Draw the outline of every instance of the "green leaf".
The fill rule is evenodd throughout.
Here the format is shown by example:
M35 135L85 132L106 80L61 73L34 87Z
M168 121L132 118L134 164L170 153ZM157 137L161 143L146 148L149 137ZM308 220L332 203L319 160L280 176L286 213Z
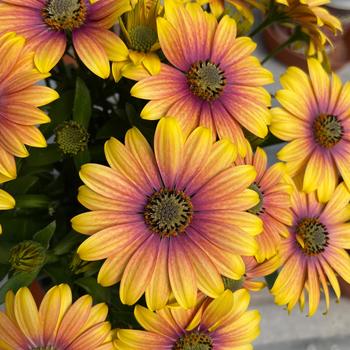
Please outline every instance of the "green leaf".
M36 208L47 208L50 206L50 202L51 202L50 198L45 195L36 195L28 194L26 195L22 195L14 196L14 197L16 201L16 208L22 208L20 209L28 208L26 209L31 208L31 209Z
M47 249L49 248L49 244L52 237L56 229L56 222L54 221L41 230L35 233L33 237L34 240L42 244L42 246L46 248Z
M62 255L66 254L70 252L84 240L84 238L82 235L78 234L74 231L71 231L68 235L63 238L53 249L53 253L56 255Z
M92 113L91 100L90 92L86 85L82 79L78 77L76 81L76 85L74 102L73 109L73 120L77 122L87 129L88 129L90 118Z
M86 292L92 296L93 296L95 302L100 303L98 302L103 302L110 303L111 297L111 289L109 288L103 287L97 283L96 279L93 277L85 277L79 279L75 281L75 285L76 284L83 288Z
M59 149L56 144L49 144L47 147L42 149L38 148L34 148L30 150L30 155L23 163L23 167L39 167L47 165L52 164L61 160L62 158L62 153Z
M90 162L91 160L90 154L88 149L85 149L85 150L78 152L78 154L74 156L74 161L77 171L80 171L80 169L82 165Z
M35 185L39 179L37 176L29 175L25 175L7 183L4 187L7 191L11 193L12 195L23 194L27 193L31 187Z
M50 106L49 115L51 119L50 123L42 125L40 129L47 138L54 134L54 129L60 124L66 120L70 119L72 112L74 97L74 90L64 92L58 91L60 94L60 98L52 103Z
M40 270L36 270L32 272L22 272L16 273L11 277L8 280L0 289L0 304L3 304L6 294L9 290L13 290L16 293L19 288L30 285L37 276Z

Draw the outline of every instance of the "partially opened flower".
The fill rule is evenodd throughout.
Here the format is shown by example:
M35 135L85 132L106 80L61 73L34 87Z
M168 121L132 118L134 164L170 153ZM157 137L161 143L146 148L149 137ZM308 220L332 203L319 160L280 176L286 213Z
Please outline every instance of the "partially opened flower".
M248 146L248 152L245 158L240 157L234 162L238 165L245 164L250 164L254 166L257 172L257 176L250 188L258 193L260 201L256 206L248 210L250 212L259 216L263 222L264 228L262 233L256 237L259 247L256 255L256 259L261 262L272 257L276 254L280 244L281 238L288 236L288 230L287 225L291 225L292 215L290 208L290 194L292 190L291 186L284 180L285 172L285 166L281 163L277 163L270 167L267 167L267 156L264 150L258 147L255 153Z
M26 145L34 147L46 147L46 141L37 127L37 125L49 122L49 117L41 110L38 107L49 103L58 98L57 92L47 87L35 85L39 81L49 76L49 74L41 74L33 67L33 53L29 51L24 38L13 33L8 33L0 37L0 57L2 58L0 62L0 183L7 181L16 177L16 167L14 157L27 157L29 154L25 146Z
M300 300L302 307L304 303L304 293L307 292L309 301L309 315L311 316L317 311L320 300L320 291L323 290L326 302L326 308L329 309L330 300L328 283L332 286L338 299L340 295L340 290L337 278L337 274L350 284L350 258L345 249L350 249L350 226L348 222L350 218L350 193L342 182L337 187L330 200L325 204L321 204L317 199L315 193L306 194L297 190L292 193L293 224L290 229L290 236L282 242L280 253L283 266L271 291L275 297L275 302L279 305L286 305L290 312Z
M226 278L223 279L224 281L225 288L234 291L239 289L244 288L250 291L255 292L262 290L267 285L264 281L264 277L268 276L277 270L281 265L281 260L280 256L276 254L276 255L269 259L264 261L263 263L259 263L254 257L243 257L246 269L244 276L239 280L234 280Z
M71 350L114 350L111 333L111 326L106 320L108 309L105 304L98 304L92 307L92 298L88 295L83 296L73 303L71 290L68 285L63 284L52 288L47 292L38 309L29 288L23 287L15 294L11 291L7 293L5 303L5 312L0 312L0 348L6 350L22 350L29 349L52 350L60 349Z
M293 176L300 174L303 178L303 190L308 193L317 190L318 199L323 203L330 199L338 182L338 176L341 175L346 184L350 189L350 101L349 97L350 89L350 83L342 84L340 78L333 72L331 79L316 59L308 59L309 76L296 67L290 67L281 78L281 83L284 89L277 92L276 97L282 106L272 109L273 117L270 131L279 138L289 142L277 155L279 159L286 162L289 173Z
M117 81L123 76L130 79L139 80L159 73L160 69L160 59L156 52L160 47L157 32L156 19L159 13L160 5L158 0L144 1L146 0L139 0L133 9L122 16L120 20L120 24L128 49L128 55L124 59L120 59L116 62L113 62L112 69L114 79Z
M166 18L157 18L158 33L161 49L168 60L172 65L162 64L160 74L139 81L131 90L131 94L136 97L150 100L141 112L141 117L145 119L158 119L163 116L176 116L186 135L198 125L209 127L215 138L229 138L238 148L239 153L244 155L246 151L246 141L242 130L242 126L263 139L267 133L267 126L270 121L270 113L267 107L270 105L270 95L262 86L273 81L272 74L260 65L259 60L251 55L257 45L248 37L236 38L236 22L226 14L218 23L215 16L204 11L197 3L175 4L170 0L165 2L165 12Z
M13 209L15 205L15 201L13 197L9 194L3 190L0 189L0 210L8 210ZM2 232L2 227L0 223L0 235Z
M336 34L342 31L342 26L340 20L336 17L332 15L322 6L329 3L329 0L320 0L316 1L312 0L275 0L276 3L283 4L279 7L279 11L285 18L283 22L300 26L303 32L305 32L310 38L309 55L319 54L320 52L324 51L324 47L326 43L331 43L328 33L332 32Z
M224 291L221 275L238 280L243 275L245 270L241 255L250 256L256 254L257 244L253 236L261 232L262 224L258 217L244 211L259 203L258 194L246 188L254 181L256 173L252 165L234 166L235 148L227 139L213 143L209 129L199 126L186 139L175 118L162 118L157 126L154 143L155 155L141 133L135 127L126 133L125 146L113 138L106 143L105 152L110 167L90 163L81 167L80 176L85 185L80 188L78 200L92 211L79 215L72 219L73 228L77 231L91 236L78 248L78 253L83 260L95 260L106 259L98 275L98 282L104 286L110 286L120 281L120 298L123 303L133 304L145 293L147 305L153 310L164 307L172 293L180 305L187 308L194 306L198 289L210 297L216 297Z
M227 290L215 300L207 299L194 309L187 310L177 307L167 307L155 313L141 306L135 306L135 318L145 330L132 330L120 329L117 334L118 338L115 342L118 350L170 349L179 350L235 350L252 349L251 343L259 334L260 313L256 310L247 311L250 299L248 292L242 289L234 293Z
M131 8L128 0L101 0L97 1L83 0L33 0L29 1L3 0L0 5L0 32L9 31L14 31L24 36L35 51L34 61L37 67L43 73L50 71L62 57L66 49L68 36L72 38L74 48L82 62L94 73L102 78L108 78L110 74L110 60L117 60L124 55L126 50L120 38L109 30L117 21L119 16Z

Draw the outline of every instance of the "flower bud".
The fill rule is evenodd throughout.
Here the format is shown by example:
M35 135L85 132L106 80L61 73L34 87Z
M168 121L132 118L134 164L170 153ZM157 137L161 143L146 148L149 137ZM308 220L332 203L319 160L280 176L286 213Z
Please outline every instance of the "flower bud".
M39 267L42 266L46 258L46 251L44 247L39 243L35 241L27 240L28 241L23 241L14 246L10 251L10 255L9 262L12 268L17 271L21 271L30 272L35 270Z

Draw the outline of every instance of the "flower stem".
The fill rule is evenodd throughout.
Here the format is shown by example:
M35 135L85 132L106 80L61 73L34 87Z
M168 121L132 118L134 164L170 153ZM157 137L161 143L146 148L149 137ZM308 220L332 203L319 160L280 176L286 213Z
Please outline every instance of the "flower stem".
M297 27L291 36L284 42L267 55L261 62L262 65L266 63L267 61L275 56L288 46L294 42L299 40L300 38L301 40L301 31L300 27Z

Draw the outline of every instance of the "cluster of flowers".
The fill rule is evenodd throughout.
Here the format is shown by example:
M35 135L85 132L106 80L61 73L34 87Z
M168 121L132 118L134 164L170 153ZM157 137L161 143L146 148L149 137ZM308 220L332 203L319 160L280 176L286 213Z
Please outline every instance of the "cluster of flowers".
M72 218L72 229L87 236L76 252L83 261L104 261L97 275L98 283L106 287L120 283L119 294L122 304L133 305L144 295L147 307L135 306L135 317L144 330L121 329L113 330L106 320L108 312L105 304L92 305L92 298L86 294L73 303L71 289L65 284L54 286L46 294L39 308L27 287L6 294L6 312L0 312L0 350L31 349L54 350L70 349L249 350L259 333L259 311L247 311L250 299L248 291L260 291L266 284L257 279L281 269L271 291L277 305L286 305L290 312L299 302L302 309L308 299L310 317L317 311L322 290L329 310L329 283L339 299L340 295L338 276L350 283L350 258L345 249L350 249L350 106L350 83L343 84L336 74L329 75L323 66L328 30L341 31L341 24L321 6L327 1L306 0L248 1L240 0L212 1L202 3L167 0L163 6L157 1L96 0L1 0L0 8L0 184L16 178L16 158L29 156L26 146L46 148L46 142L37 125L51 122L46 113L38 108L60 98L53 88L35 84L47 77L66 52L74 48L75 64L82 64L100 78L113 78L117 84L122 77L137 81L129 93L136 98L149 100L140 113L143 119L158 121L152 146L135 126L126 132L124 144L114 137L107 141L104 150L108 165L84 164L80 171L79 202L89 210ZM263 87L273 82L273 76L252 54L257 44L245 34L254 23L253 7L267 14L265 24L276 21L290 25L307 37L308 73L291 66L280 79L282 87L274 96L281 106L271 108L271 96ZM277 156L281 162L268 167L266 151L249 143L250 137L266 138L269 132L286 143ZM9 193L0 189L0 209L12 209L16 203ZM118 22L121 36L116 35Z

